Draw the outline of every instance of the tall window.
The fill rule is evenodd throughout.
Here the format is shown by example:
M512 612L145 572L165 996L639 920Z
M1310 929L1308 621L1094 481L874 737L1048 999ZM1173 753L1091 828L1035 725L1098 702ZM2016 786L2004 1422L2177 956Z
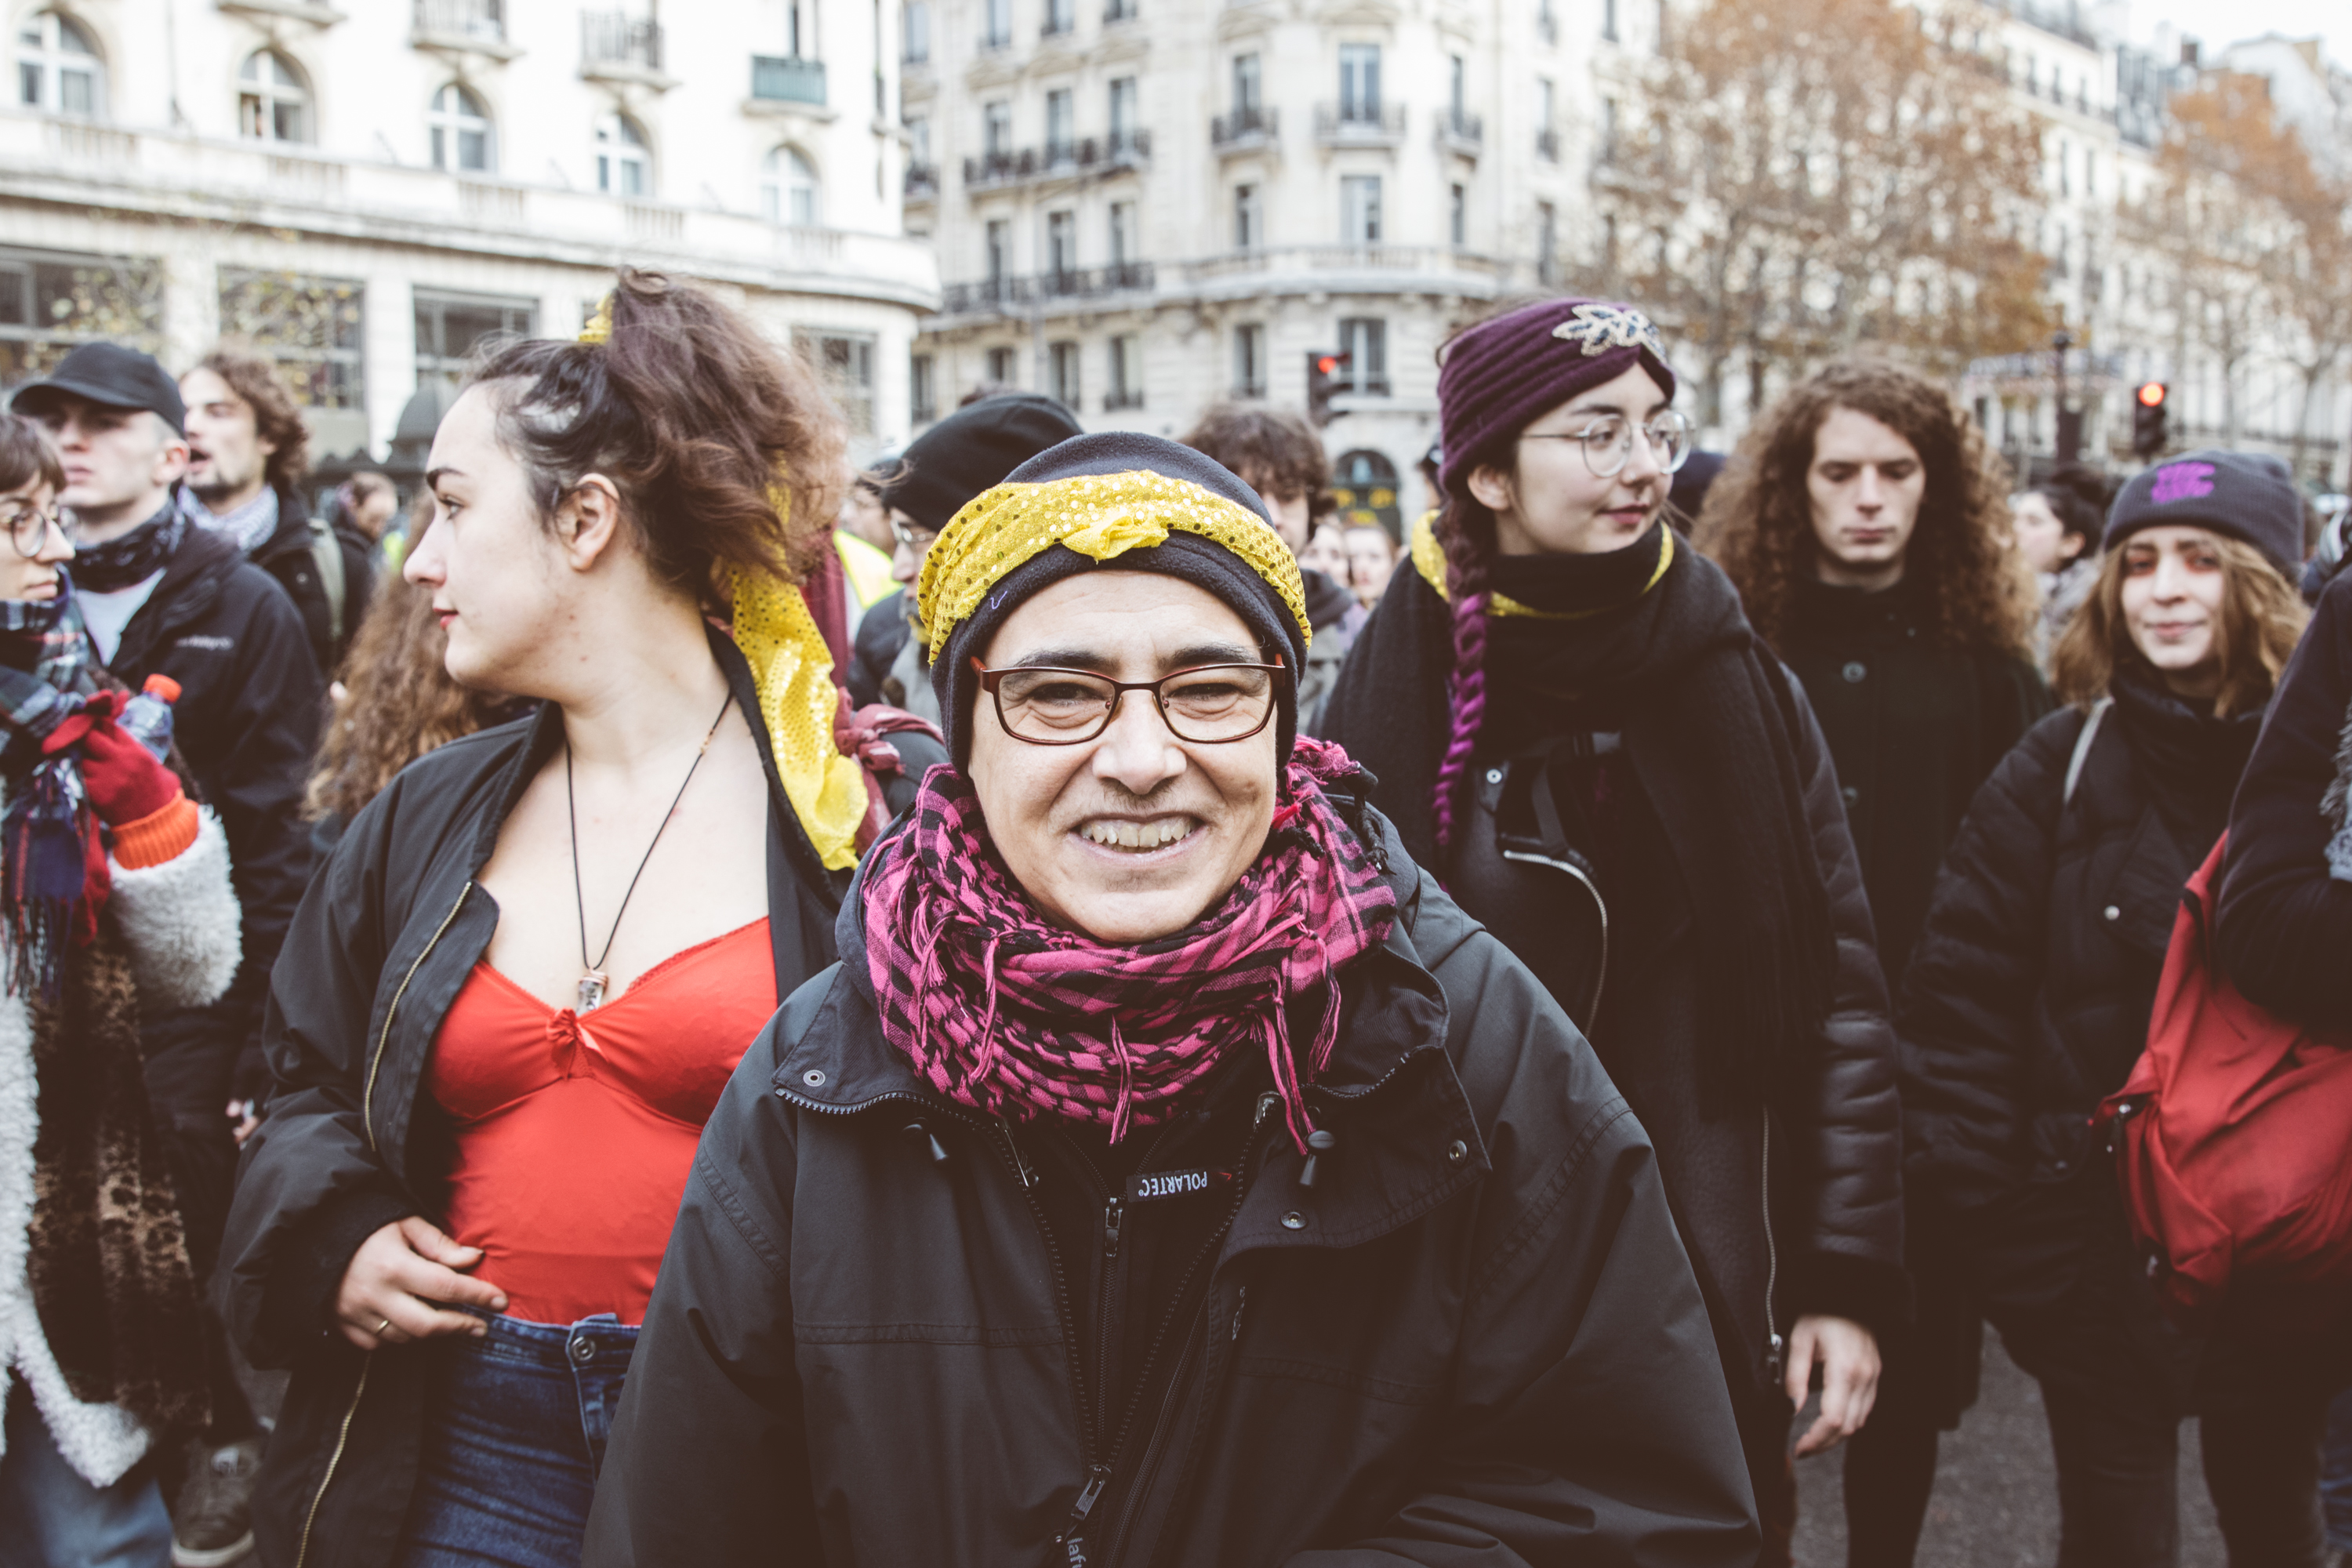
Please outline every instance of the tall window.
M1077 270L1076 225L1075 213L1065 210L1050 213L1047 216L1047 269L1058 279L1065 279Z
M936 362L933 354L919 353L910 356L909 372L909 407L910 422L919 425L929 423L937 417L936 376Z
M1006 385L1017 384L1015 349L1009 346L998 346L987 349L984 358L986 380Z
M48 372L68 353L85 342L112 340L152 353L163 352L163 293L162 265L152 260L0 248L0 385L10 385Z
M1109 259L1114 268L1122 268L1139 258L1136 225L1136 204L1130 200L1109 204L1108 237Z
M1539 78L1537 81L1538 153L1539 157L1549 161L1556 161L1559 155L1559 140L1555 118L1556 100L1554 82L1549 78Z
M1343 219L1343 240L1351 245L1367 246L1380 243L1382 236L1381 182L1378 174L1342 177Z
M1616 154L1618 132L1618 106L1615 99L1603 97L1599 102L1598 146L1597 154L1599 162L1607 163L1612 161Z
M502 334L528 337L536 332L536 302L527 299L419 289L414 295L416 374L420 384L436 382L454 388L462 379L476 349L485 339Z
M1263 399L1266 395L1265 327L1258 323L1243 323L1234 330L1234 395L1240 397Z
M1121 150L1132 145L1138 125L1138 83L1136 78L1129 76L1111 79L1108 89L1109 127L1113 151Z
M983 108L983 152L992 158L1008 157L1012 151L1012 107L1009 100L1000 100L988 102Z
M488 173L494 168L492 126L484 105L467 87L452 82L441 88L433 100L427 115L433 166L446 171L467 173Z
M854 434L866 437L874 434L874 357L877 340L868 333L794 331L793 342L824 380Z
M1012 33L1011 12L1011 0L985 0L984 32L981 41L983 47L1001 47L1009 46Z
M360 281L296 276L278 270L250 271L223 267L217 274L219 319L223 334L245 340L273 363L301 405L320 409L358 409L364 406L363 345L364 286Z
M1233 243L1236 249L1248 250L1263 246L1264 238L1261 216L1259 186L1255 184L1241 184L1234 187L1234 203Z
M1009 219L990 219L986 224L984 242L987 275L992 282L1000 281L1009 274L1011 264L1011 238Z
M1144 405L1140 359L1139 338L1130 333L1113 336L1108 342L1110 386L1105 400L1106 410L1141 408Z
M1452 121L1458 126L1466 119L1466 68L1465 58L1459 55L1450 56L1449 77L1449 106Z
M1537 205L1538 226L1537 248L1538 282L1549 287L1558 281L1557 247L1558 242L1556 208L1551 202L1538 202Z
M1348 355L1352 391L1360 395L1387 395L1389 387L1385 366L1385 321L1378 318L1347 318L1339 321L1340 348Z
M652 184L649 151L642 131L630 117L614 111L599 118L594 128L594 157L598 191L627 197L643 197L650 194Z
M1449 199L1449 238L1452 245L1459 248L1466 245L1466 186L1459 182L1450 185Z
M1050 89L1046 95L1046 156L1049 163L1071 156L1074 139L1074 96L1071 88Z
M928 0L906 0L902 9L902 56L904 63L909 65L928 64L930 54L930 7Z
M903 121L908 141L909 162L918 166L927 167L931 164L932 157L929 116L915 116Z
M1075 0L1045 0L1042 32L1045 37L1067 33L1075 29Z
M1254 52L1235 56L1232 61L1233 81L1233 108L1244 117L1258 111L1262 103L1262 86L1260 56Z
M26 17L16 35L20 102L26 107L82 118L100 118L105 114L104 67L90 37L79 23L52 10Z
M1381 47L1376 44L1342 44L1339 48L1340 81L1340 118L1344 121L1379 121L1381 117Z
M1618 0L1601 0L1601 37L1607 41L1615 42L1619 39L1618 18Z
M261 50L247 57L239 71L239 134L253 139L299 143L310 141L310 92L299 70L289 59L272 50Z
M820 182L814 164L797 148L783 146L772 150L763 159L761 186L763 208L770 222L789 224L797 226L816 226L821 221Z
M1073 412L1078 411L1082 396L1080 368L1081 345L1073 340L1051 342L1048 352L1048 395Z

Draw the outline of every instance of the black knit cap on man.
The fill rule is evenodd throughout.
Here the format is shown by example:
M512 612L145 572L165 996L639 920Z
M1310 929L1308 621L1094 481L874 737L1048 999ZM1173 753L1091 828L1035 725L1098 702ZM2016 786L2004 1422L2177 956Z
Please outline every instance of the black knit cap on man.
M12 406L48 428L67 463L69 481L59 500L75 517L74 595L94 645L114 676L136 690L154 673L178 682L173 738L226 831L242 922L244 961L226 996L212 1006L160 1013L142 1021L149 1094L173 1158L192 1258L201 1278L213 1268L237 1159L230 1106L257 1098L266 1081L258 1044L267 977L309 876L309 834L300 808L326 693L302 617L279 584L196 518L203 508L185 489L184 406L175 384L152 356L109 342L78 347L47 377L19 389ZM254 1425L216 1330L215 1426L180 1499L174 1525L184 1550L226 1551L246 1534L244 1495L258 1451Z
M932 546L917 590L953 758L864 860L837 926L843 962L796 992L751 1048L709 1125L647 1313L587 1531L589 1568L856 1562L964 1568L1017 1563L1535 1563L1744 1566L1756 1551L1750 1493L1705 1309L1644 1134L1543 987L1412 865L1342 752L1298 735L1292 675L1311 635L1297 564L1247 486L1193 451L1117 432L1063 442L971 501Z
M970 403L937 423L908 447L892 473L879 478L877 489L897 536L893 574L906 587L871 606L859 626L845 684L858 705L884 702L939 721L925 670L922 639L914 634L915 608L913 588L929 547L964 503L1000 482L1030 458L1080 433L1076 420L1057 399L1013 392Z

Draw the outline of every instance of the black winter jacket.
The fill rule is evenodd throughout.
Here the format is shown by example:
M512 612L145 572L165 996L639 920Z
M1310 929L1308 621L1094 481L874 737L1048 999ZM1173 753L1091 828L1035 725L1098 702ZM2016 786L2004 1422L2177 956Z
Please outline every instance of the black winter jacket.
M475 881L520 794L562 742L561 710L548 704L535 716L452 742L406 768L353 821L304 900L273 981L267 1037L277 1089L263 1123L247 1145L216 1288L232 1338L257 1366L292 1368L293 1378L264 1460L253 1510L259 1560L269 1568L379 1568L389 1562L414 1491L429 1343L361 1352L333 1331L330 1306L351 1257L372 1232L406 1215L440 1215L451 1148L449 1126L421 1085L441 1022L495 932L500 911ZM730 641L711 638L767 767L772 807L766 849L777 994L786 995L833 959L832 924L843 879L823 868L777 779L749 668Z
M320 574L308 500L298 489L278 487L278 527L249 555L252 561L275 577L299 611L318 667L330 677L335 674L372 597L375 572L373 545L354 529L340 522L329 525L341 561L342 590L339 616Z
M2346 785L2352 781L2352 573L2341 573L2329 583L2280 683L2234 803L2214 944L2219 960L2246 997L2283 1016L2323 1030L2352 1028L2352 985L2346 984L2346 958L2352 949L2352 837L2340 834Z
M2112 1171L2089 1119L2103 1098L2118 1088L2145 1047L2151 1005L2184 884L2223 829L2232 786L2262 720L2259 712L2224 721L2193 714L2146 679L2118 678L2116 696L2087 751L2071 805L2063 792L2086 716L2073 708L2053 714L2032 729L1982 787L1950 852L1905 984L1899 1016L1911 1179L1942 1197L1956 1214L1993 1319L2057 1307L2083 1283L2085 1269L2122 1256Z
M841 925L845 963L793 996L739 1069L706 1131L648 1314L592 1514L584 1561L596 1568L768 1563L1207 1565L1539 1563L1747 1564L1757 1551L1747 1473L1708 1327L1647 1140L1588 1047L1530 973L1419 873L1379 818L1403 914L1389 941L1343 974L1346 1010L1332 1068L1308 1093L1315 1121L1338 1134L1310 1188L1277 1111L1246 1119L1202 1194L1110 1208L1079 1253L1050 1213L1066 1169L1038 1156L1053 1130L1008 1126L933 1096L880 1035L852 904ZM1146 1304L1176 1303L1131 1415L1102 1423L1088 1376L1155 1315ZM1149 1226L1156 1215L1180 1228L1188 1205L1206 1241L1189 1274ZM1160 1149L1135 1181L1196 1159Z
M173 738L226 830L243 923L244 960L227 995L210 1007L159 1011L144 1026L150 1090L160 1119L184 1132L225 1142L225 1108L233 1089L257 1092L258 1041L269 972L309 877L310 858L302 798L320 732L326 691L296 608L266 573L247 563L233 543L201 528L191 528L152 593L127 625L109 669L132 690L159 671L180 682Z

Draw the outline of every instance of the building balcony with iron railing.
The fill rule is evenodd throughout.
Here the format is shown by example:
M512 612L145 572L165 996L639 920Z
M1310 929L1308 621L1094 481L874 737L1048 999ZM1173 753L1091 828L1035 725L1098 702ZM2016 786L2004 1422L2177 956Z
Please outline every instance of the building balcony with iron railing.
M751 97L755 104L796 104L823 108L827 102L826 68L823 60L792 57L772 57L756 55L751 58Z
M1045 144L1041 148L990 153L963 160L964 185L974 189L1066 177L1083 173L1116 173L1148 162L1150 153L1150 134L1148 129Z
M1358 100L1350 102L1318 104L1316 111L1316 136L1318 142L1327 146L1395 147L1402 142L1406 114L1403 105Z
M1279 131L1278 110L1251 105L1213 117L1211 131L1213 148L1223 153L1235 153L1263 149L1276 143Z
M1146 406L1142 388L1134 387L1108 392L1101 402L1104 413L1139 410Z
M902 190L905 200L929 202L937 200L940 188L940 176L937 165L926 163L909 163L905 167L902 178Z
M413 0L411 47L451 53L478 55L501 60L513 58L522 51L506 41L503 0Z
M664 74L664 30L657 21L620 11L593 11L582 13L582 75L589 79L635 82L666 87L670 81Z
M1483 147L1483 116L1451 108L1437 114L1434 142L1439 149L1472 158L1477 157Z
M947 315L1002 313L1062 301L1094 300L1118 294L1151 292L1155 284L1155 268L1150 261L1114 263L1097 268L1055 269L1031 276L1001 276L963 283L949 283L942 290L941 312Z

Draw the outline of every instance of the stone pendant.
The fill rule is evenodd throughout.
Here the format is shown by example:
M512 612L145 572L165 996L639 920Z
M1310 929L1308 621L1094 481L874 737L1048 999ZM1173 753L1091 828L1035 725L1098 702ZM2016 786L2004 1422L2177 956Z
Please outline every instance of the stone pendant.
M583 973L578 984L578 1012L584 1013L594 1009L601 1005L608 985L609 976L604 971L589 970Z

